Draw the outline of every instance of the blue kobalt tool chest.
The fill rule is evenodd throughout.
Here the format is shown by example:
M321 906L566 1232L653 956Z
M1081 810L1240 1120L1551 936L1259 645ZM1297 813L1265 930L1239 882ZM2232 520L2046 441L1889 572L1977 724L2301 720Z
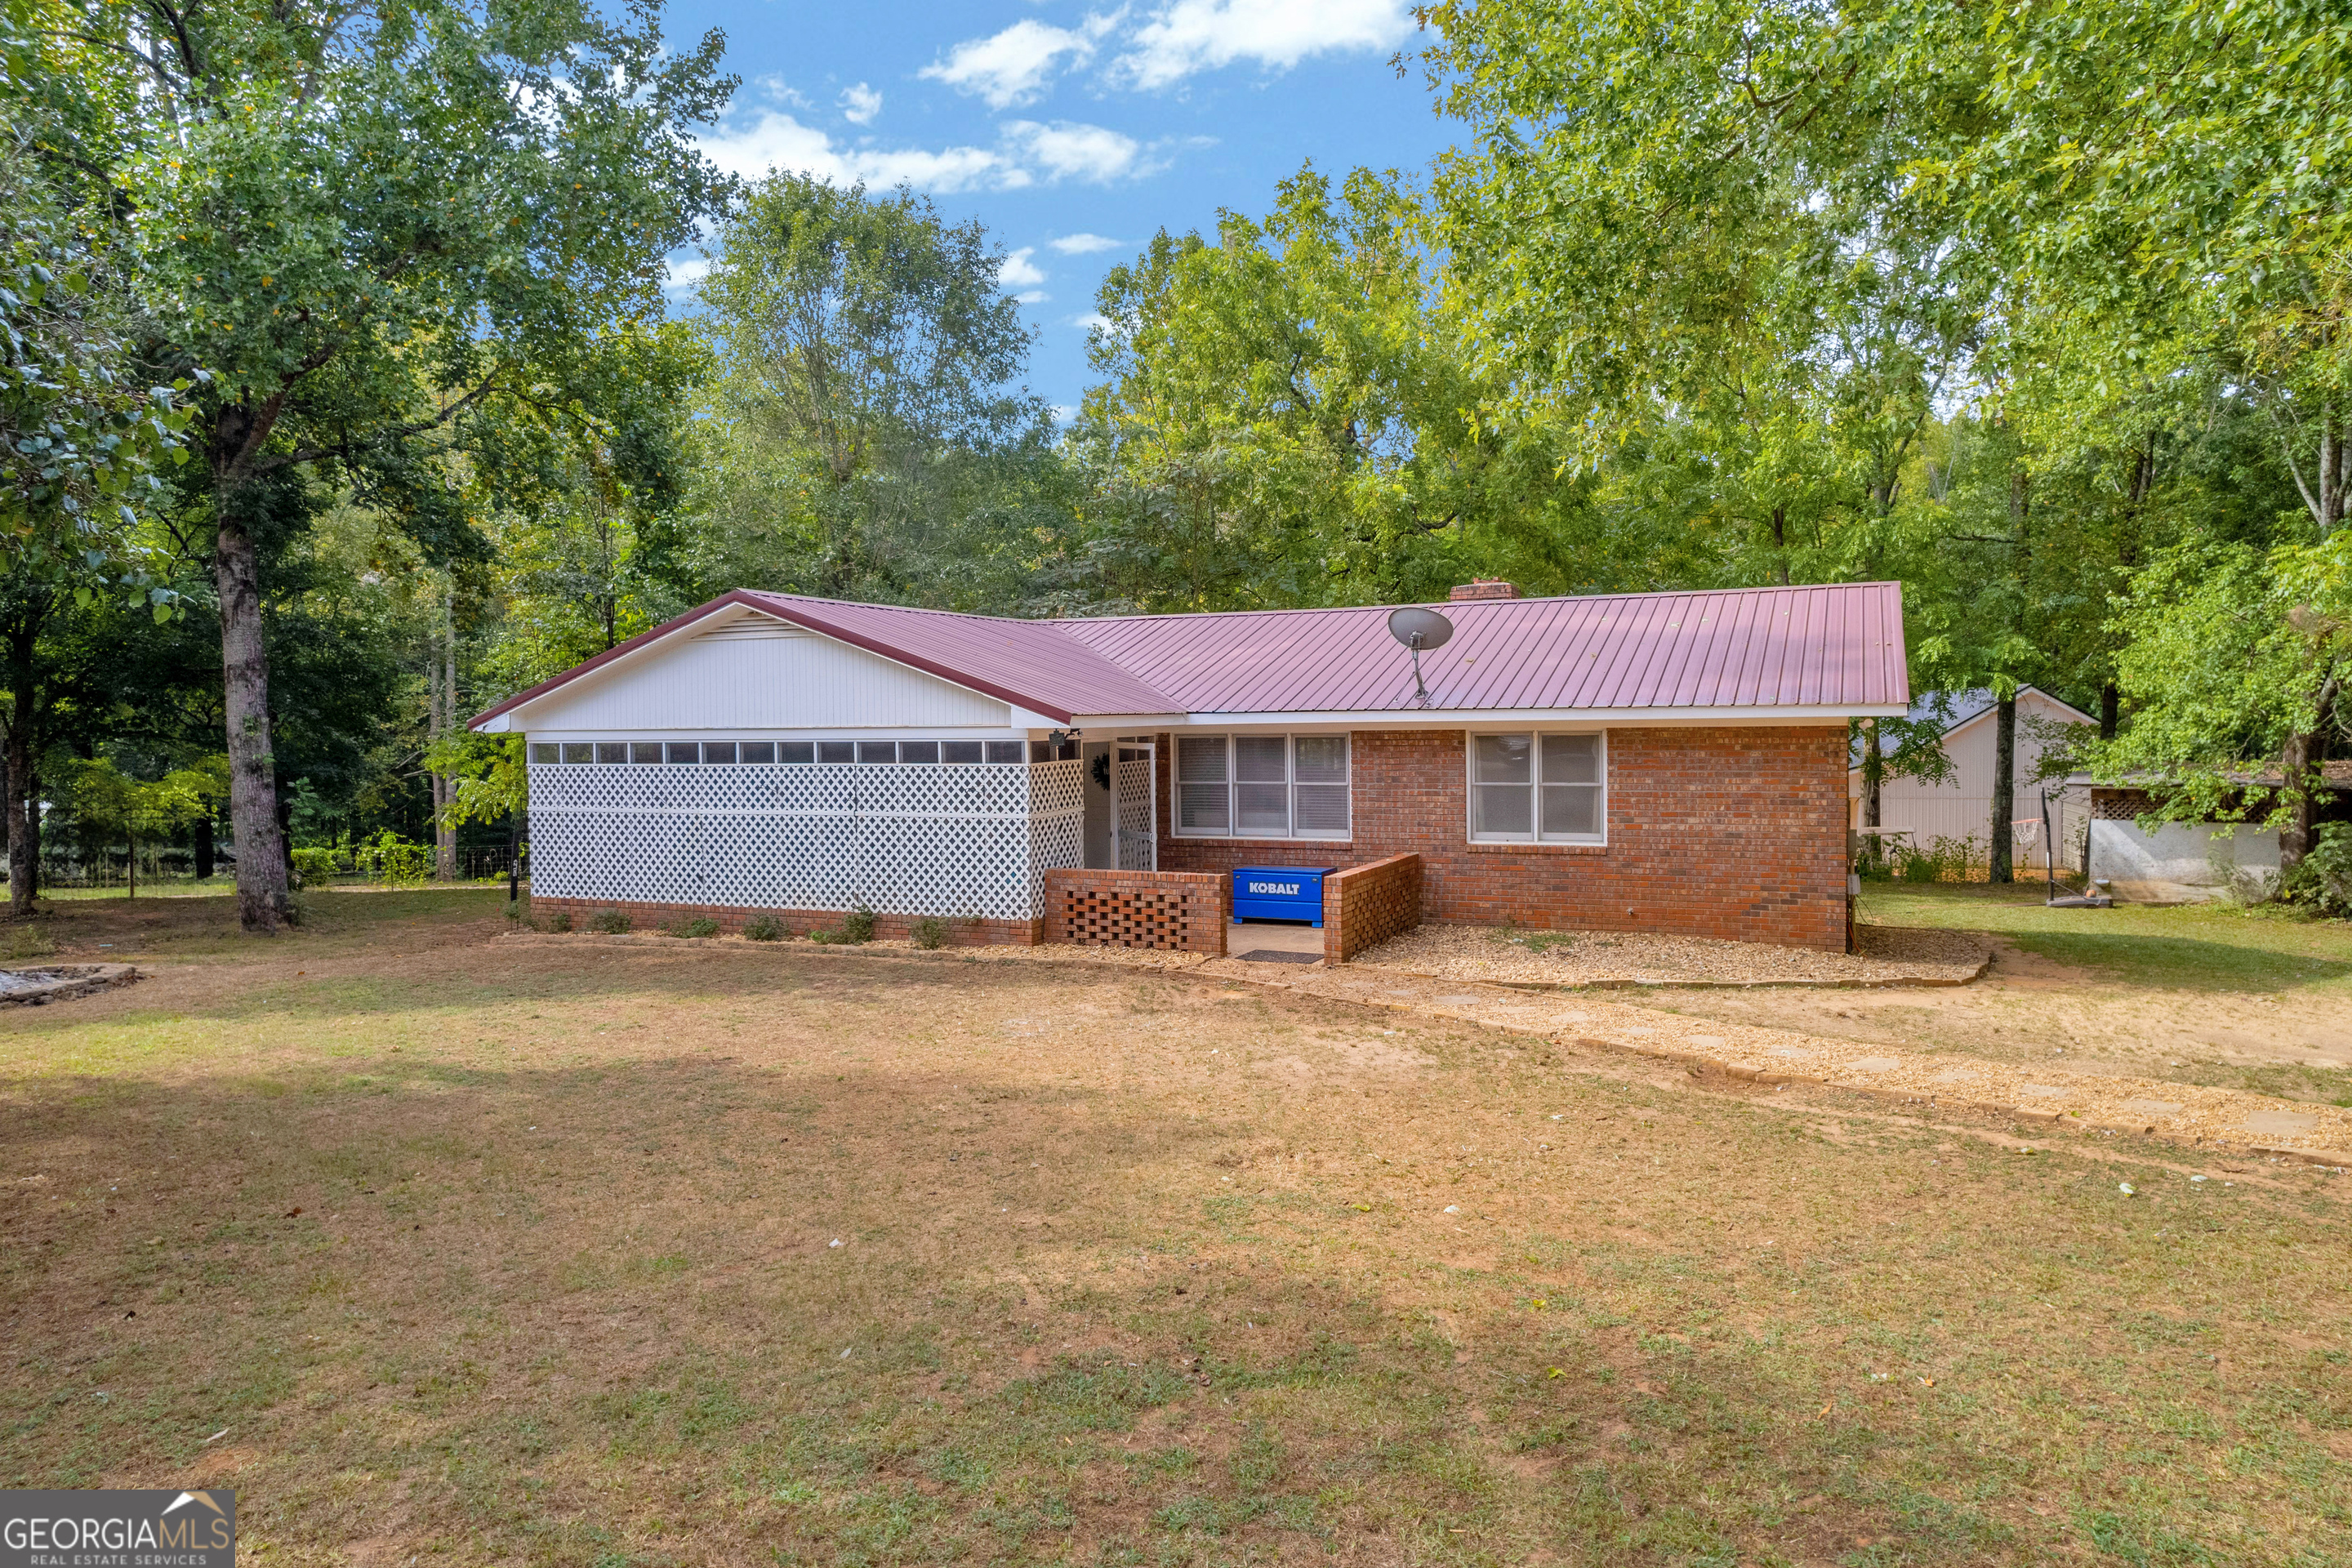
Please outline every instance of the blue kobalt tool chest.
M1306 921L1319 928L1323 913L1322 881L1335 868L1237 867L1233 873L1233 914L1235 921L1258 920Z

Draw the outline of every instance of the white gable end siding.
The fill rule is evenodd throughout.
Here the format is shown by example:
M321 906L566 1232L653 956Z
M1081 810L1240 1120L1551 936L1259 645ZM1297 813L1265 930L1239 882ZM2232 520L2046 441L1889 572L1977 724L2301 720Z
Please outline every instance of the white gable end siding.
M731 735L794 731L1005 729L1013 720L1008 704L814 633L753 631L765 618L744 616L698 636L663 639L638 656L555 690L519 710L516 727L536 734L657 735L708 731Z
M1973 841L1980 854L1989 853L1997 748L1997 713L1990 710L1946 734L1942 745L1955 765L1951 779L1937 786L1912 779L1887 780L1881 788L1882 827L1911 829L1912 842L1926 849L1938 837ZM2015 754L2013 811L2015 819L2040 819L2042 785L2033 779L2043 750L2028 730L2028 717L2052 723L2080 723L2082 715L2038 690L2026 690L2019 697ZM2046 784L2052 798L2053 826L2062 849L2060 866L2079 865L2079 850L2070 857L2064 848L2079 837L2087 818L2087 795L2083 790L2066 791L2060 780ZM1849 773L1851 826L1864 826L1861 776L1858 768ZM2021 837L2015 865L2041 870L2044 864L2040 847L2027 851Z

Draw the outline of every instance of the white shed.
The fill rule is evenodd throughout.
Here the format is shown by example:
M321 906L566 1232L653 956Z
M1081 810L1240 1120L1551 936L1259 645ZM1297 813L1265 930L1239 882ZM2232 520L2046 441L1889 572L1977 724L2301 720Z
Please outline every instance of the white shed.
M1989 689L1932 695L1913 706L1910 716L1915 721L1942 718L1947 724L1941 745L1953 764L1952 775L1941 784L1928 784L1912 778L1885 780L1881 786L1881 828L1908 831L1911 843L1927 849L1939 838L1968 841L1979 858L1990 854L1997 749L1998 705ZM2047 868L2041 827L2042 794L2047 791L2061 868L2082 868L2082 841L2089 821L2088 790L2081 779L2035 780L2045 747L2043 737L2053 726L2096 725L2092 716L2032 686L2019 689L2013 772L2013 863L2020 870ZM1852 826L1864 826L1865 804L1859 763L1848 772Z

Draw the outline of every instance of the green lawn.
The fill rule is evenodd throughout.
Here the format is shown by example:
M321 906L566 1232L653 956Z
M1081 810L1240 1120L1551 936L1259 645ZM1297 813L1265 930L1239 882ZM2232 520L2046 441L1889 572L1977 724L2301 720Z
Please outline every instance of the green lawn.
M2129 985L2211 991L2269 992L2305 989L2352 997L2352 922L2306 919L2287 909L2213 904L2171 907L2121 905L2104 910L2047 908L2043 885L1864 883L1860 917L1875 923L1979 930L2009 937L2021 948L2060 963L2093 971L2101 978Z
M2322 1567L2352 1558L2352 1290L2343 1271L2346 1177L2098 1139L2022 1149L2002 1128L1925 1125L1829 1090L1707 1092L1641 1061L1265 992L1123 970L695 942L507 941L496 894L331 894L310 928L269 943L230 935L225 903L60 910L60 938L143 952L156 975L128 990L0 1018L0 1484L231 1485L256 1562L664 1567L726 1563L1559 1563L1871 1568L1997 1563Z

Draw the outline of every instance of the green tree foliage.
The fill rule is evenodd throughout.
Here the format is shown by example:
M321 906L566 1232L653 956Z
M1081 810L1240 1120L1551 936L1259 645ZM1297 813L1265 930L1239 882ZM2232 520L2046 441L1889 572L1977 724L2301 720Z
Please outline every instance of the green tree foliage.
M1806 6L1679 7L1642 0L1581 0L1550 9L1466 2L1431 8L1441 39L1424 57L1444 107L1467 125L1473 144L1442 159L1431 195L1432 236L1450 255L1449 291L1502 395L1557 427L1572 459L1590 466L1633 457L1647 510L1708 530L1734 581L1878 576L1895 563L1890 521L1938 406L1969 375L1990 302L1958 237L1888 200L1909 162L1949 132L1932 96L1922 118L1898 112L1871 67L1881 40L1871 16Z
M1106 379L1089 393L1071 443L1087 487L1084 530L1067 572L1100 605L1182 609L1429 599L1473 575L1507 574L1539 592L1646 585L1689 569L1643 527L1629 550L1622 502L1592 476L1564 473L1559 447L1471 369L1472 346L1437 300L1438 278L1416 229L1417 207L1396 177L1359 169L1338 184L1309 167L1286 182L1263 222L1225 211L1213 236L1159 234L1135 263L1111 269L1101 288L1090 359Z
M2134 724L2097 749L2096 763L2109 777L2153 782L2160 815L2185 820L2256 820L2281 829L2282 868L2288 872L2315 847L2315 818L2326 742L2343 733L2345 686L2352 669L2352 531L2339 531L2321 544L2284 544L2264 552L2244 545L2190 542L2163 554L2140 574L2116 618L2127 639L2118 665L2122 689L2140 705Z
M206 466L205 513L220 613L242 911L249 930L272 930L284 904L255 507L280 469L331 467L391 508L441 560L479 552L416 438L465 425L489 398L566 384L609 324L658 316L660 258L684 241L720 191L719 176L683 138L719 110L732 83L717 74L718 36L682 55L665 50L652 9L636 3L611 14L569 0L332 5L99 0L37 18L43 69L70 89L57 94L37 142L52 165L107 189L122 215L120 238L163 363L211 370L191 436Z
M904 189L882 195L780 173L753 188L718 225L700 292L718 363L699 571L707 584L729 578L828 595L958 605L1016 604L1040 540L1061 526L1045 405L1020 384L1031 340L1000 277L1005 255L978 223L946 224L926 200Z

